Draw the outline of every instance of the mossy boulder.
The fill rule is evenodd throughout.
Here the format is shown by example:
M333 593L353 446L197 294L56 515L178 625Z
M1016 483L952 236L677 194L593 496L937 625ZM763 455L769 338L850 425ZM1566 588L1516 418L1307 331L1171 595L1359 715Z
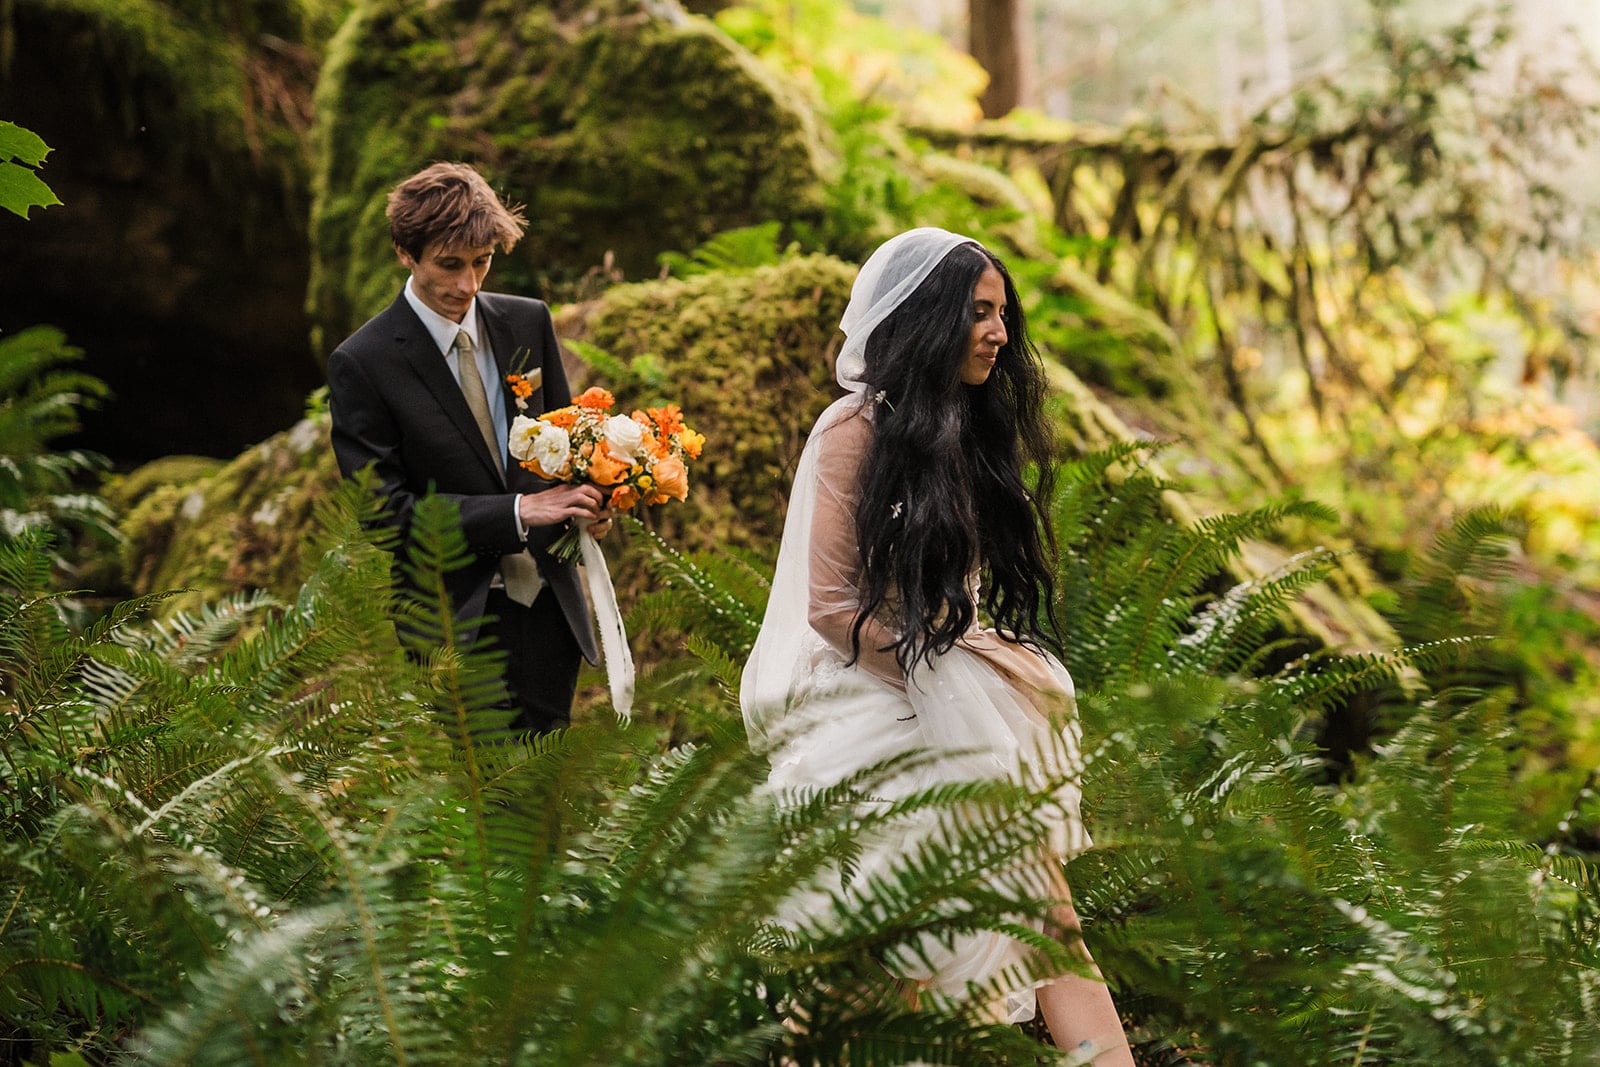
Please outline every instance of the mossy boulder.
M332 457L327 415L311 416L208 473L191 465L157 461L127 476L143 491L124 519L123 580L134 593L179 589L190 591L167 602L169 609L198 607L226 593L263 588L291 598L309 569L303 555L317 505L338 488L339 476Z
M769 219L813 220L822 210L818 156L809 114L774 75L702 17L684 14L676 5L611 2L532 4L503 0L420 5L408 0L359 0L331 44L318 89L310 297L315 347L322 354L392 298L401 279L383 221L386 194L398 181L435 159L463 160L477 165L507 200L527 205L527 239L495 265L497 283L516 293L570 293L579 278L602 266L635 278L655 274L658 252L692 248L716 232Z

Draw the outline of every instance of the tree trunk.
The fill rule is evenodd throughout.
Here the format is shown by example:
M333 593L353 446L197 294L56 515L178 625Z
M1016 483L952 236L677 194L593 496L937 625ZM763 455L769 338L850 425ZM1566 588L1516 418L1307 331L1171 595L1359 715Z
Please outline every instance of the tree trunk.
M1000 118L1022 103L1024 66L1021 44L1021 0L968 0L969 24L969 52L989 75L988 87L979 101L984 118Z

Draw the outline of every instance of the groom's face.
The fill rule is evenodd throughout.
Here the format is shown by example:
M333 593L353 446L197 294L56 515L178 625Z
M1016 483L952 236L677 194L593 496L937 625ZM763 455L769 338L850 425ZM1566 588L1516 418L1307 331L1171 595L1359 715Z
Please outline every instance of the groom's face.
M479 248L433 243L424 247L422 254L415 258L405 251L397 249L399 260L412 274L414 291L425 305L440 315L455 322L461 321L480 288L491 264L494 250L492 245Z

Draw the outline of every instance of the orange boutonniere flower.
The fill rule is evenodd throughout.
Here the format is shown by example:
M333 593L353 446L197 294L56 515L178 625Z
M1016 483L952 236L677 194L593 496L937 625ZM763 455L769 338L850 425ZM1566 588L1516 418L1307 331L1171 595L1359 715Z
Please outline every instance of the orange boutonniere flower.
M524 368L531 359L531 349L525 348L519 350L512 362L513 370L504 377L512 393L518 411L527 411L528 400L542 384L542 367Z

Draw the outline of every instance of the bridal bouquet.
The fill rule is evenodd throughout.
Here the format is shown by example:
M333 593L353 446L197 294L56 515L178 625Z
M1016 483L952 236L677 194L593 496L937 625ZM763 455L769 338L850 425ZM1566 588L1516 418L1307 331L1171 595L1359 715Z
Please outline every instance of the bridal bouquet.
M576 398L573 404L532 418L518 414L510 429L509 451L524 468L549 481L594 484L607 493L607 505L622 512L641 504L656 504L686 499L688 492L687 462L700 456L705 437L685 425L678 405L632 411L631 415L610 414L616 399L606 390L594 386ZM578 555L577 531L570 531L551 546L551 554L569 562Z
M632 411L631 415L609 414L616 403L610 392L597 387L586 390L572 404L532 418L519 414L510 427L508 451L526 469L549 481L593 484L605 491L610 508L626 511L638 505L686 499L688 492L687 462L700 456L705 437L685 425L678 405ZM548 551L565 561L581 557L605 659L614 708L621 719L629 718L634 686L633 663L621 617L600 548L584 527L567 531ZM533 387L521 374L507 375L519 408L524 409Z

